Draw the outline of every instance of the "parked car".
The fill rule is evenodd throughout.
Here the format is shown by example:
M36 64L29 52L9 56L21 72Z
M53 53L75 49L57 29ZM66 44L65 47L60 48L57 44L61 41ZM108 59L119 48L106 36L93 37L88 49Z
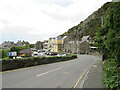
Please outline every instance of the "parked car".
M38 52L33 52L32 55L34 57L38 57Z
M55 52L50 52L49 55L54 56L52 55L57 55L59 53Z
M58 57L62 56L66 56L66 54L57 54Z
M22 58L21 56L18 56L16 57L17 59Z

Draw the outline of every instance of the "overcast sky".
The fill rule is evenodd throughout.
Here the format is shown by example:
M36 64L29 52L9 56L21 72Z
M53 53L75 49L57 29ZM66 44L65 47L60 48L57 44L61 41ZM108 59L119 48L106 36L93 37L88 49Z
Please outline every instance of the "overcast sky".
M104 3L112 1L110 0L0 0L0 31L1 41L0 43L4 41L12 41L25 40L31 42L29 43L34 43L37 41L41 41L46 40L50 37L58 36L66 31L70 28L76 25L85 19L91 14L103 5Z

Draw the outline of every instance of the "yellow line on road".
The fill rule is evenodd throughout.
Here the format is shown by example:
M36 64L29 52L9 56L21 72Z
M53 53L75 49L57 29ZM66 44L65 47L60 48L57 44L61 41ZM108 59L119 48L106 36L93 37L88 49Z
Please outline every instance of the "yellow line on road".
M85 70L80 76L75 84L73 85L72 90L74 90L75 89L82 78L87 71L89 69L85 69Z

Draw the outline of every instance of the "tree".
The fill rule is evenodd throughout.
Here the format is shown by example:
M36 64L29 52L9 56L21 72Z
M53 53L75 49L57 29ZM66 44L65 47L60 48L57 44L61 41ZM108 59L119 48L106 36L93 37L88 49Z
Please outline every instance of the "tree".
M30 44L29 46L30 48L34 48L34 44Z
M7 57L7 53L9 53L5 50L2 50L2 58L6 58Z

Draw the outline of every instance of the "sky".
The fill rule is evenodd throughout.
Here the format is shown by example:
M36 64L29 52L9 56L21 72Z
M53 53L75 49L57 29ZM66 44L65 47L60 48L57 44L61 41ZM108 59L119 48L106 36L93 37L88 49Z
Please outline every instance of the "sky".
M31 42L29 43L34 43L37 41L41 41L49 39L49 37L55 37L65 32L69 29L78 24L82 21L84 20L91 14L103 5L104 3L112 1L110 0L0 0L0 42L1 43L4 41L12 41L16 42L19 40L23 40Z

